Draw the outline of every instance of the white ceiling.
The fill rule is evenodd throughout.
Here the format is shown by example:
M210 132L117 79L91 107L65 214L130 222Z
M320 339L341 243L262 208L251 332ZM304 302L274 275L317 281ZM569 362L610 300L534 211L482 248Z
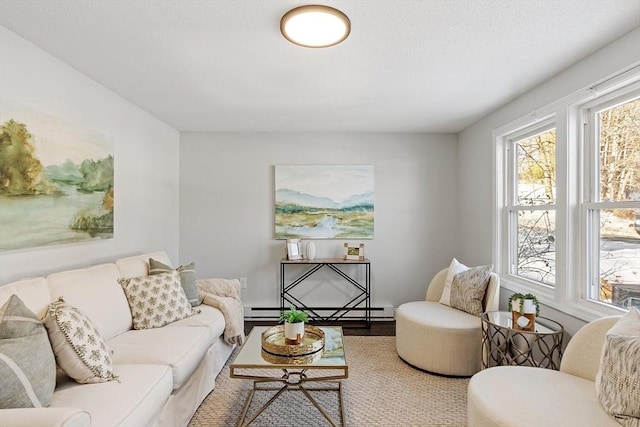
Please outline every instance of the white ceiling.
M350 37L342 44L326 49L305 49L289 43L279 33L279 19L290 8L309 3L286 0L21 0L0 0L0 24L50 53L180 131L290 131L457 132L502 105L640 25L640 0L349 0L324 2L345 12L353 23Z

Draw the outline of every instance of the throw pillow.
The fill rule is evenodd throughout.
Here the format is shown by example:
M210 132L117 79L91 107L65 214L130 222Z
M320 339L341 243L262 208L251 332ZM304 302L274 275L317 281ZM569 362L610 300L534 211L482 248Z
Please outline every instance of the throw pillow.
M146 329L162 327L167 324L190 316L195 313L188 301L180 282L179 274L174 269L169 272L150 276L145 276L127 279L118 279L123 288L132 313L134 329Z
M471 268L455 275L452 282L451 291L451 307L461 310L473 315L480 316L483 311L483 301L493 266L490 265Z
M179 266L176 270L179 274L181 285L191 306L199 306L202 302L199 296L196 281L195 265L193 262L186 265ZM149 274L152 275L160 274L173 271L173 269L169 266L158 261L150 257L149 262Z
M596 388L599 401L605 410L621 424L628 427L640 427L640 311L636 308L631 308L606 334L600 366L596 379Z
M87 316L76 308L68 304L61 297L49 305L43 321L48 333L49 338L58 366L70 377L79 383L99 383L117 379L112 370L112 362L111 353L104 339L97 328Z
M18 296L14 294L0 308L0 376L2 383L0 390L0 409L40 407L45 407L51 404L56 381L56 367L54 357L45 327L35 314L29 310Z
M468 269L466 265L459 263L454 257L448 269L446 278L445 282L439 303L451 306L450 299L451 287L454 276L459 273Z

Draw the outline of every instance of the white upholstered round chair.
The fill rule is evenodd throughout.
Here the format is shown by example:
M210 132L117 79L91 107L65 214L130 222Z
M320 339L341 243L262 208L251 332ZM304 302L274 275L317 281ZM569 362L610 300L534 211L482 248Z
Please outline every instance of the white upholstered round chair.
M455 376L470 376L481 370L481 318L440 303L439 304L448 270L444 269L435 275L427 290L425 301L410 302L400 305L396 312L396 346L398 355L406 362L421 369L440 374ZM498 275L492 272L486 291L483 306L485 312L498 310L500 280Z

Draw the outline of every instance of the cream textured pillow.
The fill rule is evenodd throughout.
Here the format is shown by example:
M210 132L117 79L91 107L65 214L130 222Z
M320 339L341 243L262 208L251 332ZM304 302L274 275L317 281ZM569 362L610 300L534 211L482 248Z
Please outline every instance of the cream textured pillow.
M173 270L169 272L150 276L145 276L127 279L118 279L123 288L132 313L134 329L146 329L162 327L167 324L190 316L197 313L192 308L181 285L178 271Z
M56 368L54 356L48 338L46 329L36 315L27 308L19 297L13 294L0 309L0 377L2 386L0 388L0 409L45 407L51 404L56 381Z
M111 353L104 339L98 330L88 317L76 308L67 304L61 296L57 301L50 304L47 310L43 321L48 332L49 339L58 365L67 375L79 383L98 383L117 379L112 370L112 364Z
M455 257L453 259L449 266L443 289L439 303L451 306L450 299L451 287L453 279L455 275L468 269L466 265L459 263Z
M186 265L179 266L176 270L178 272L180 279L180 283L191 306L199 306L202 302L199 296L196 281L195 265L193 262ZM149 258L149 275L155 275L173 271L171 267L152 258Z
M640 311L636 308L632 308L607 332L599 370L596 378L596 389L599 400L605 411L613 417L621 424L628 427L640 427Z
M473 315L480 316L483 311L483 301L493 266L490 265L471 268L455 275L452 282L450 299L451 307L461 310Z

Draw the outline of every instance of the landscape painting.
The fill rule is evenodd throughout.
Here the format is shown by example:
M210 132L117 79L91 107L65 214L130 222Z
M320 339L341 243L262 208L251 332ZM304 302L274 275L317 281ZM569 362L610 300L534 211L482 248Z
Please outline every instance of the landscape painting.
M275 239L299 238L310 239L372 239L374 235L374 169L372 165L275 165Z
M83 128L47 114L5 99L0 99L0 250L4 251L60 244L114 238L114 167L113 144L110 138L100 133Z

